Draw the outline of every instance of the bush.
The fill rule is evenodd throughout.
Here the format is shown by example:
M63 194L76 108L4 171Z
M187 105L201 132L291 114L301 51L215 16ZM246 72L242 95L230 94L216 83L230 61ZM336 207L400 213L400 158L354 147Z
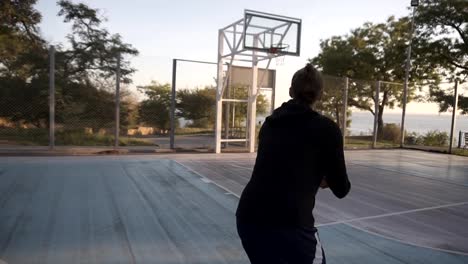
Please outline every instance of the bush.
M424 145L423 141L423 137L417 133L415 132L408 132L410 133L406 133L405 140L405 144L410 145Z
M408 132L405 138L405 144L412 145L433 146L448 146L449 138L449 136L447 132L441 132L437 130L432 130L434 131L428 131L425 135L421 135L415 132Z
M424 135L422 139L423 141L423 145L428 146L448 146L449 136L447 132L441 132L437 130L433 130L435 131L429 131Z
M385 140L390 141L394 143L399 143L401 138L401 133L400 126L396 124L392 123L386 123L388 124L384 124L382 136L382 139Z

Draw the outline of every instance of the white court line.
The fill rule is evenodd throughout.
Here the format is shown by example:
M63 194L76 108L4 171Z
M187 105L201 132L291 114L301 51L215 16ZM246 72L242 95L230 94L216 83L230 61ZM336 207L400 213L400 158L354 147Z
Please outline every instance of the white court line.
M239 168L251 170L254 168L252 167L246 167L238 165L230 164L228 164L228 165Z
M468 256L468 253L464 252L457 251L438 248L418 244L390 237L374 232L361 228L351 224L351 222L362 220L381 218L389 216L400 215L416 212L432 210L436 209L453 207L468 204L468 202L462 202L458 203L455 203L443 205L424 208L410 210L397 212L378 215L366 217L357 218L348 220L332 222L330 223L316 225L316 227L321 227L340 224L344 224L356 229L376 236L395 241L400 243L409 245L443 252L448 253L461 255ZM202 178L203 181L208 180L207 178L194 170L175 160L174 161L178 164L195 174ZM230 194L236 196L234 197L240 198L240 196L236 194L232 191L225 187L213 181L210 182L214 184L227 192L224 194ZM246 169L252 169L250 168L230 164L231 166L238 167Z
M181 163L176 160L172 160L189 171L199 176L204 182L209 181L213 184L226 191L226 192L231 194L238 198L240 198L240 196L235 193L227 188L219 184L214 181L212 181L206 177L189 167Z
M410 245L412 246L425 248L437 251L441 251L447 253L456 254L461 255L468 256L468 253L459 251L445 249L433 247L425 245L422 245L407 241L408 240L403 240L396 238L391 237L378 233L369 230L353 225L349 223L344 224L347 225L353 228L363 232L369 233L369 234L384 238L385 239L391 240L404 244Z
M408 210L402 211L383 214L371 216L357 218L327 223L316 225L316 227L328 226L331 225L344 224L358 221L374 219L386 217L391 216L395 216L400 215L417 212L433 210L458 206L464 205L468 205L468 202L458 202L460 203L455 203L442 205L423 208Z

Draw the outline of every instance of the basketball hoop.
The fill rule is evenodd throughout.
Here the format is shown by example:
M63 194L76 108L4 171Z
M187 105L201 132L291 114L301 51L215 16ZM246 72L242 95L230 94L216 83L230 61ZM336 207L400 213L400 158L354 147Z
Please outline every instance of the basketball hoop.
M275 58L276 64L277 66L285 64L284 63L285 56L284 52L289 50L289 44L279 43L276 44L272 44L268 50L267 53L269 54L271 58Z

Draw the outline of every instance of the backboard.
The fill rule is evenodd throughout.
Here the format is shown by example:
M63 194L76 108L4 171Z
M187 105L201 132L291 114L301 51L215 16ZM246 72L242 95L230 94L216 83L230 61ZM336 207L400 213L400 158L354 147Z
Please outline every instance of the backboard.
M285 55L300 56L301 24L301 19L294 18L266 13L252 10L245 10L244 15L244 31L243 48L247 50L253 50L280 55Z
M252 82L252 68L250 67L237 66L233 65L229 77L229 84L234 85L250 86ZM260 88L275 88L276 74L276 70L270 69L265 69L259 68L258 71L257 86Z

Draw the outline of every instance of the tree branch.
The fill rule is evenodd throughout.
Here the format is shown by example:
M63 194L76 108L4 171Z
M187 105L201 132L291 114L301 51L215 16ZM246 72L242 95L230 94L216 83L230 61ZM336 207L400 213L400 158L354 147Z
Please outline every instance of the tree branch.
M467 44L468 46L468 38L462 33L464 33L462 29L458 26L452 23L449 23L449 25L455 29L459 34L466 46Z
M352 106L356 107L360 109L366 110L371 112L372 115L375 115L375 113L373 109L369 106L365 106L360 104L356 101L354 100L350 100L349 103L350 106Z

